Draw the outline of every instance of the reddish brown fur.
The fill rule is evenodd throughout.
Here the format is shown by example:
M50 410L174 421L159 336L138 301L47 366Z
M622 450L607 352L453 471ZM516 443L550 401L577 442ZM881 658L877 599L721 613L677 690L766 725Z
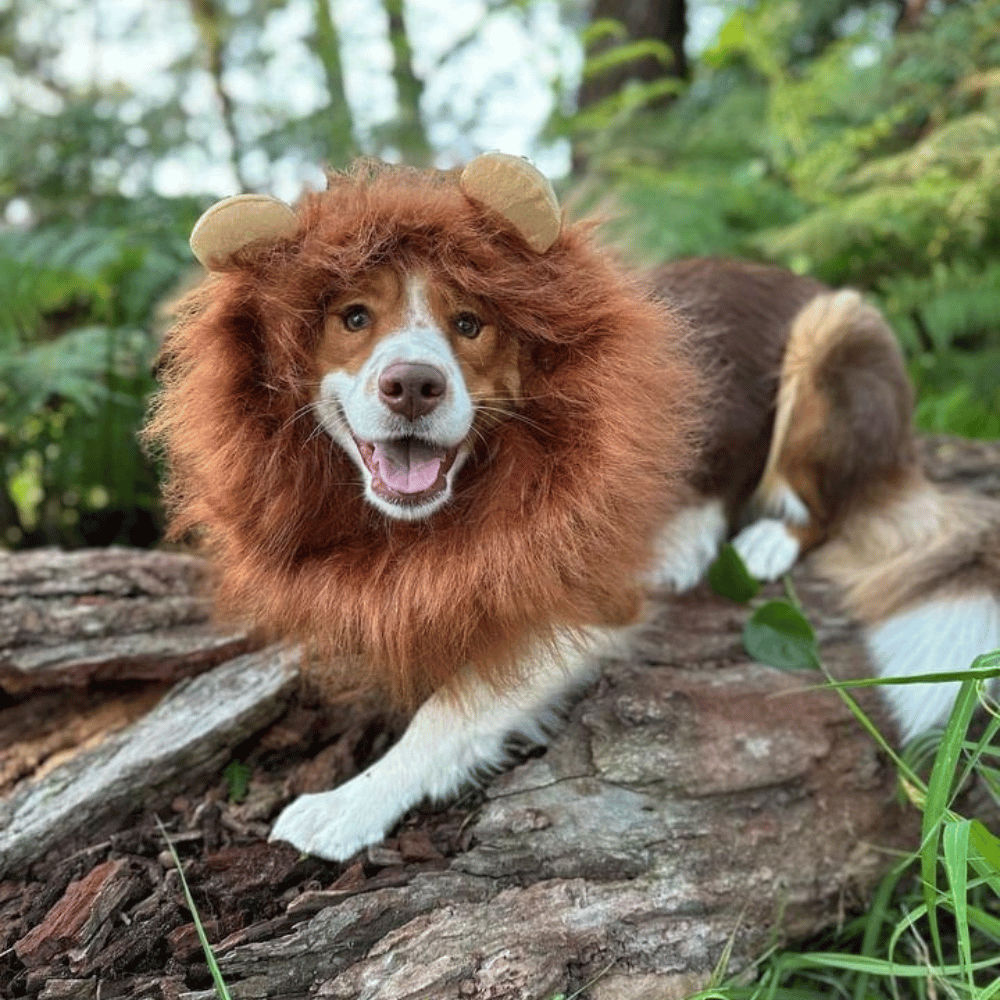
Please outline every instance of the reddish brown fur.
M767 458L782 358L791 322L801 307L826 288L818 281L780 269L737 260L713 258L696 258L672 262L652 272L656 287L678 307L695 332L695 347L700 368L712 380L714 401L706 413L708 446L692 483L700 494L724 497L729 517L735 520L759 483Z
M429 304L440 329L448 333L451 348L461 368L466 387L472 399L485 403L478 426L518 406L520 395L519 351L517 340L503 334L488 304L471 298L436 282L433 275L421 274ZM316 352L320 376L336 368L353 375L359 371L380 339L399 330L407 314L406 277L388 266L377 266L340 299L329 304L329 313ZM345 335L342 312L348 305L364 305L370 307L373 318L370 328ZM453 330L451 320L461 312L470 312L483 322L480 331L474 338L462 336Z
M587 225L566 226L550 251L536 255L496 216L465 199L453 179L396 168L364 168L331 178L329 190L303 199L299 236L262 250L246 250L190 297L165 353L164 385L148 435L163 442L171 470L167 492L173 538L195 529L217 561L219 606L252 617L274 633L308 639L323 657L361 654L364 675L343 679L354 685L378 685L402 702L411 702L449 683L467 662L498 683L510 677L514 658L532 641L550 638L555 627L606 623L635 610L638 575L649 565L656 528L675 511L684 476L690 471L701 389L685 348L685 328L669 308L654 303L595 241ZM366 503L352 462L300 412L313 398L317 376L315 358L329 307L375 267L387 263L406 270L427 269L462 295L490 303L503 334L519 346L524 419L509 419L489 429L458 477L453 502L423 523L390 522Z
M770 449L777 479L791 487L810 510L810 524L794 529L806 548L822 542L852 510L872 505L904 479L915 463L910 424L912 393L896 338L878 312L850 296L833 316L817 306L832 295L826 285L783 269L734 260L699 258L666 265L655 274L661 290L675 298L682 311L696 326L695 344L704 367L712 372L725 404L714 408L704 458L694 483L703 494L724 496L732 518L736 519L758 485L766 492L773 485L762 481ZM779 382L797 374L785 438L773 445ZM796 360L792 370L783 372L790 334L803 338L794 345ZM820 341L813 343L817 330L822 330Z

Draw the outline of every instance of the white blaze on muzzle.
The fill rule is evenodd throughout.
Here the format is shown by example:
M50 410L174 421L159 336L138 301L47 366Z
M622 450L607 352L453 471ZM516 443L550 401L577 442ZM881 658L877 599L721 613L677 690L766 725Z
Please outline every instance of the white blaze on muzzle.
M366 495L373 505L393 517L411 520L427 516L445 503L451 494L451 481L471 448L466 442L474 417L474 407L451 344L428 306L425 279L411 275L406 288L408 307L400 329L382 338L355 375L336 368L322 378L318 411L324 428L347 451L363 474ZM433 409L414 417L405 415L380 393L380 378L390 367L407 365L426 366L443 375L443 387Z

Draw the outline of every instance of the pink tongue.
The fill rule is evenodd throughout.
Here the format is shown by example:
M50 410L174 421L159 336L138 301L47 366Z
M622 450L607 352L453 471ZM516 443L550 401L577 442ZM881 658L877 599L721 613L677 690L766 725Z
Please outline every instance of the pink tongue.
M374 443L372 461L378 468L381 479L388 488L402 494L418 493L428 489L436 482L444 456L441 451L413 440Z

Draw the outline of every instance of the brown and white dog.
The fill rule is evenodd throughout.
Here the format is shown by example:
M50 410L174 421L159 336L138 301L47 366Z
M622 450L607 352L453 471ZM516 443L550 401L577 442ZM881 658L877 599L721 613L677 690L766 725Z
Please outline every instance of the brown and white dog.
M1000 648L1000 502L929 483L916 458L912 434L912 390L896 338L882 316L853 290L834 291L812 279L775 268L734 261L703 259L670 263L654 276L658 288L680 307L695 331L703 369L714 373L716 397L724 404L710 411L708 444L692 483L703 500L683 514L689 557L685 573L673 562L665 581L683 587L701 576L721 540L739 528L732 542L754 577L771 580L782 574L804 553L816 549L813 566L836 585L847 612L864 624L864 639L877 674L894 678L965 669L977 655ZM903 739L946 721L959 685L955 683L883 687ZM673 557L686 546L673 534Z
M327 191L306 197L296 211L273 199L246 195L211 208L196 226L191 246L213 274L190 299L164 350L162 390L148 434L164 443L171 471L167 494L175 537L195 529L217 565L219 603L279 635L303 640L339 685L376 686L398 703L420 706L400 742L363 774L331 792L301 797L281 813L271 837L336 860L382 838L404 812L425 797L447 797L478 772L499 766L512 734L542 740L561 698L594 675L596 661L627 637L650 585L682 590L699 582L722 540L738 529L734 542L755 575L774 578L819 544L823 568L844 588L848 607L868 624L869 648L883 674L960 667L1000 642L1000 505L938 491L917 470L910 437L910 391L895 340L879 315L858 297L776 269L709 260L674 264L655 274L655 293L601 248L588 224L564 225L548 182L523 160L487 153L458 175L368 165L331 178ZM948 707L942 693L897 687L893 706L907 736L940 720Z

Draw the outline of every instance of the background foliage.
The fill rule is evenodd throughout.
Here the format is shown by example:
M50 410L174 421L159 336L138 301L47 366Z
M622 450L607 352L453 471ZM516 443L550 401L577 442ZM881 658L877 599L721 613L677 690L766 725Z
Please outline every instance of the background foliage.
M714 45L701 55L693 80L667 110L623 112L617 122L579 130L576 139L591 150L589 184L596 189L609 183L623 197L646 248L659 258L710 252L749 256L811 272L830 282L863 288L883 308L905 345L920 395L918 422L924 429L984 437L1000 437L1000 4L996 0L940 5L907 31L899 28L896 5L775 0L742 6L729 17Z
M578 53L550 72L550 125L522 151L573 164L562 186L584 205L612 202L630 239L645 260L697 253L737 254L780 263L865 290L883 307L904 343L920 394L918 421L923 428L979 436L1000 435L1000 0L853 2L842 0L649 0L644 4L495 0L473 11L469 29L429 57L414 42L421 6L401 0L369 0L382 16L388 107L375 112L349 97L344 73L353 55L341 7L328 0L194 0L175 6L179 43L158 87L144 95L132 84L103 75L67 83L57 25L76 0L0 0L0 75L12 86L0 106L5 125L0 147L0 545L150 543L159 535L155 472L136 444L166 302L193 276L185 238L200 209L218 195L201 175L222 170L231 188L266 189L298 163L338 165L357 152L445 165L469 152L452 136L472 134L483 106L431 98L448 71L461 73L473 48L507 17L531 30L554 10L565 26L561 47ZM283 100L282 89L267 85L248 98L240 79L274 77L274 25L294 13L307 17L300 45L314 72L313 104ZM688 25L708 9L720 25L708 47L680 46ZM187 185L163 182L165 166L187 174ZM638 28L625 15L639 8L645 19ZM503 95L504 75L489 84Z

